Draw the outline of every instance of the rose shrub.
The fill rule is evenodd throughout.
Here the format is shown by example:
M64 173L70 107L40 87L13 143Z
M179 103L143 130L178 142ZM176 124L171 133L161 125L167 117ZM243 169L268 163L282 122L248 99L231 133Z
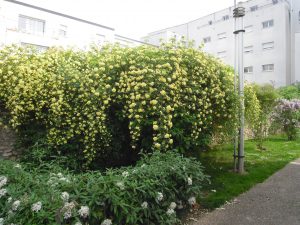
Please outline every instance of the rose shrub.
M137 160L139 151L147 152L155 150L167 151L172 149L191 150L207 144L212 134L220 130L224 131L226 124L231 125L236 103L236 97L233 92L233 74L232 69L210 56L198 50L187 48L180 44L168 43L159 48L146 46L141 46L134 48L122 48L117 45L107 45L100 49L96 48L86 52L80 51L51 48L40 54L29 48L22 48L15 46L6 47L0 51L0 100L9 114L10 125L17 130L27 146L33 145L31 137L38 136L44 140L51 148L50 154L70 154L76 157L80 163L89 164L93 162L104 165L118 163L122 165L129 164Z

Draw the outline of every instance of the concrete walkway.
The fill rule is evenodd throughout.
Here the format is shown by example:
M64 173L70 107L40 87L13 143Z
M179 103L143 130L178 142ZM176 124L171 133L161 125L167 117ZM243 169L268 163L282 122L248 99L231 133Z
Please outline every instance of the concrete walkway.
M217 209L210 213L206 214L202 217L197 219L197 222L190 223L190 225L300 225L300 159L296 160L296 161L289 163L286 167L279 171L262 183L257 185L247 192L239 196L232 204L228 204L219 209Z

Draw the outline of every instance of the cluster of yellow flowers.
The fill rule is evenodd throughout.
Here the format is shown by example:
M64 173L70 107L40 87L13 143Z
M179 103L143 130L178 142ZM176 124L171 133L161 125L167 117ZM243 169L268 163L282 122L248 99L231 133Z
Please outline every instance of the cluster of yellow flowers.
M106 147L110 145L111 133L108 121L108 111L112 105L119 105L121 109L121 117L128 119L131 138L131 145L133 149L137 148L137 143L141 138L143 127L151 124L153 136L153 149L171 150L176 141L174 137L174 122L184 118L189 120L190 126L186 128L193 139L198 139L202 132L211 132L229 121L235 108L235 97L233 93L233 73L231 68L224 65L212 57L198 50L169 43L159 48L147 46L141 46L134 48L122 48L117 45L107 45L100 49L95 48L87 52L52 48L43 53L37 53L30 49L26 49L15 46L5 48L0 51L0 97L4 102L11 115L11 125L16 128L33 120L38 121L46 127L49 144L60 146L75 140L83 146L82 150L88 162L92 161L97 151L105 151Z

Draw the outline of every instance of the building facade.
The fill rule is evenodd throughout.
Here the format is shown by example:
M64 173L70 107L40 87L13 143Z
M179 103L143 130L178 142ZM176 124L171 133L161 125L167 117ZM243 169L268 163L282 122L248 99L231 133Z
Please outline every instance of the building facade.
M74 47L82 49L87 49L93 44L101 45L106 42L118 42L123 46L134 46L142 44L142 42L116 34L114 28L102 25L97 23L61 13L19 1L11 0L0 0L0 45L18 44L34 46L41 50L45 49L51 46Z
M244 72L246 80L262 84L267 83L271 83L278 87L290 84L300 80L300 65L296 62L300 62L300 41L299 37L300 17L300 0L291 1L285 0L250 0L242 3L246 10L246 14L244 18L244 26L245 30L244 39ZM153 44L157 44L161 39L166 40L166 33L171 33L175 36L184 36L187 41L194 41L195 47L202 46L203 50L219 58L225 63L234 66L234 24L233 11L234 7L233 6L204 17L191 21L187 23L151 33L141 40Z

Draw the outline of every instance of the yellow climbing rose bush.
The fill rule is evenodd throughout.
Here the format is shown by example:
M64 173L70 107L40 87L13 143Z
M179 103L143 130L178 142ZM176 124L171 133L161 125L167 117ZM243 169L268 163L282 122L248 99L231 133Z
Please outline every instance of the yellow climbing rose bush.
M236 97L233 92L233 73L232 69L204 52L192 48L188 48L179 43L165 43L161 47L143 46L132 48L124 48L117 45L107 45L101 48L95 47L88 51L52 48L40 54L32 49L14 46L6 47L0 51L0 100L9 112L10 116L10 124L17 130L28 124L35 122L43 126L46 132L48 144L55 150L70 143L77 143L74 148L81 152L87 162L92 162L98 155L108 154L115 149L110 148L116 140L115 133L117 128L120 135L128 132L128 138L123 140L129 142L130 151L138 152L145 149L166 151L176 148L189 148L200 145L216 131L225 129L228 124L232 126L233 116L236 109Z

